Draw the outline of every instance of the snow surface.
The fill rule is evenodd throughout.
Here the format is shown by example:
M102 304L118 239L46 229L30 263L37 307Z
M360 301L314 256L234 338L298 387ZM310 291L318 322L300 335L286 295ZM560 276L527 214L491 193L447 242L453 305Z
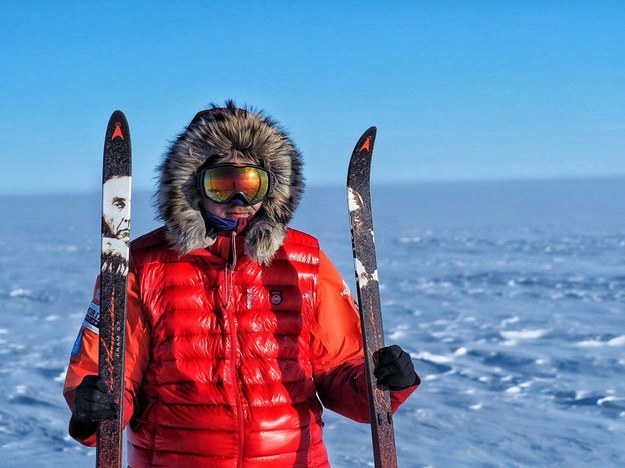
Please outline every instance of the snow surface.
M375 187L372 194L382 303L387 343L397 343L410 352L423 379L422 387L404 404L395 417L400 467L580 465L617 466L625 465L625 319L623 308L625 301L625 219L623 215L625 179L594 181L574 181L442 184ZM61 394L65 368L76 335L88 306L99 265L99 194L1 197L0 252L0 466L93 466L95 451L76 444L65 434L69 414ZM309 188L293 226L316 235L353 290L354 278L345 190L339 187ZM370 428L325 411L325 437L334 467L372 466ZM155 227L148 194L136 193L133 202L133 238Z

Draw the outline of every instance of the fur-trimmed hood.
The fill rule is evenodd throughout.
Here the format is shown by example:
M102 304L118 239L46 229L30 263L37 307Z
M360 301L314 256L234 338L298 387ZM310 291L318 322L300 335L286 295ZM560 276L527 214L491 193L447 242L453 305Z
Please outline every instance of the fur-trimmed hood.
M183 254L212 245L215 241L217 233L205 221L201 211L202 196L197 184L198 170L209 162L213 164L227 163L235 158L239 161L263 166L271 175L271 192L261 208L247 225L246 252L253 260L263 264L270 263L275 253L283 243L287 227L302 196L304 185L301 154L285 131L272 119L261 112L248 108L237 108L233 101L227 101L225 107L214 106L197 114L190 124L174 141L161 164L157 195L157 205L159 217L165 223L171 242Z

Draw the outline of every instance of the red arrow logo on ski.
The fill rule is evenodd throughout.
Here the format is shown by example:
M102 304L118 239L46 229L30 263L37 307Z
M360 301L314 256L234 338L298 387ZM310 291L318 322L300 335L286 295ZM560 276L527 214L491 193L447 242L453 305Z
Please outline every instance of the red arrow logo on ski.
M117 137L122 138L120 139L124 140L124 137L121 130L121 123L117 122L116 124L115 122L115 127L116 127L111 139L113 140Z
M371 136L368 136L359 151L360 152L364 151L365 150L369 152L370 150L371 152L370 144L371 140Z

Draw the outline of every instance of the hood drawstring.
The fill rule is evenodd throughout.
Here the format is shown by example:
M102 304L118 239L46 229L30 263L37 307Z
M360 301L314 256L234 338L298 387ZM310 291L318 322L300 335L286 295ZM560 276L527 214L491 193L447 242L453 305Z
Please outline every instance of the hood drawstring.
M236 230L232 230L230 238L230 250L229 257L227 263L226 268L229 268L231 272L236 268L237 260L236 237Z
M230 238L230 246L228 258L224 271L225 285L225 302L223 298L221 298L222 306L227 309L230 306L232 297L232 279L233 273L236 268L237 262L236 235L236 229L231 231Z

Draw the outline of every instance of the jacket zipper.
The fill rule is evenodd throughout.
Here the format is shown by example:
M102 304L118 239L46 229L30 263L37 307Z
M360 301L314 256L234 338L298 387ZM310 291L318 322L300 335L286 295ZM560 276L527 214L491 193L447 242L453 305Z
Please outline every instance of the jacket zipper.
M233 274L237 264L236 241L236 232L233 230L231 234L231 239L229 257L226 267L225 275L226 289L226 298L225 307L227 319L229 323L231 345L230 356L231 362L232 382L234 387L234 391L237 413L239 440L238 448L237 467L243 467L244 424L243 406L242 404L237 375L237 355L238 341L235 327L234 310L234 303L232 300L232 282Z

